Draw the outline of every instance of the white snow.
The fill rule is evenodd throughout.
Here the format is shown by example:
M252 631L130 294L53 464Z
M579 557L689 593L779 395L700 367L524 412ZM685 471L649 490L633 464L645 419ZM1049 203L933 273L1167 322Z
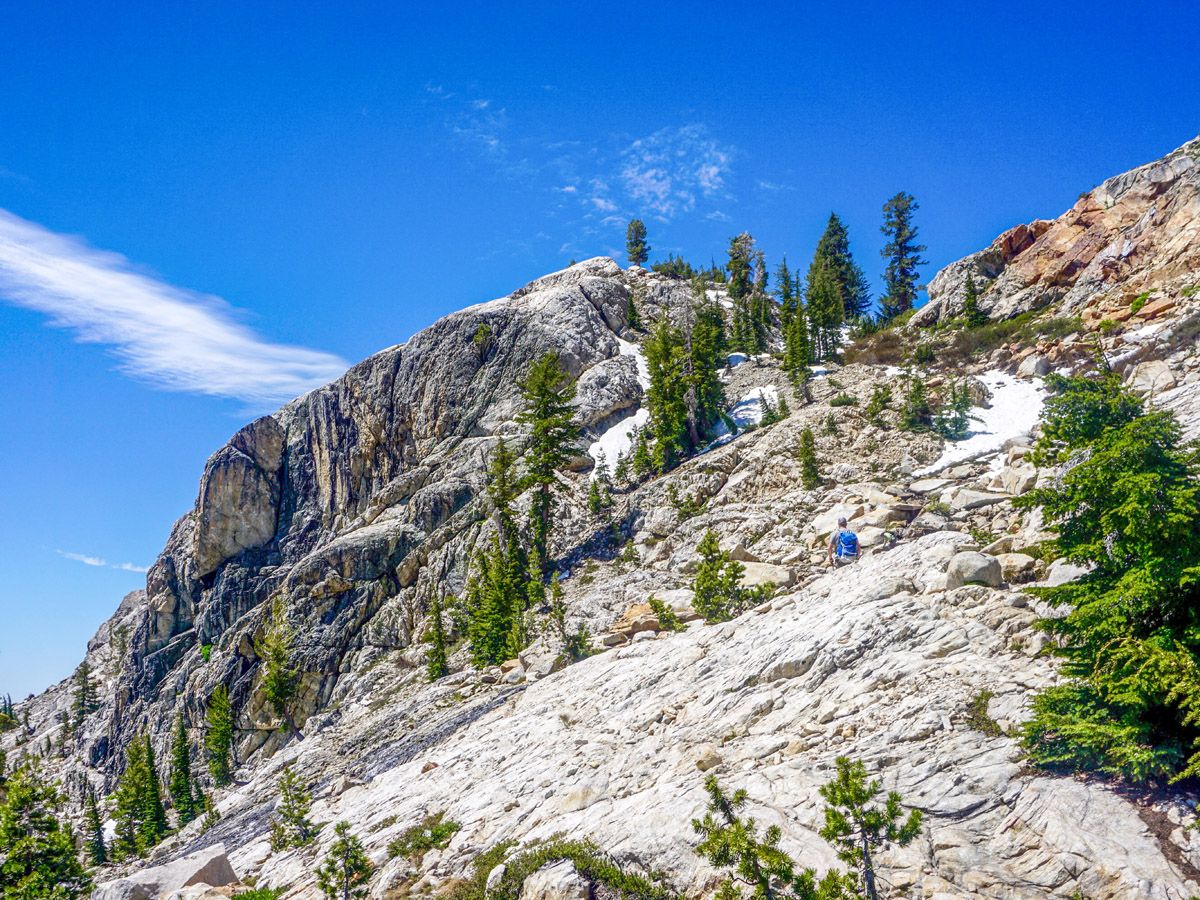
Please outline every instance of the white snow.
M747 361L749 356L742 352L735 352L728 355L727 361L730 368L735 367Z
M1038 421L1046 394L1044 387L1039 383L1023 380L1004 372L992 371L978 376L992 393L990 408L973 407L970 411L972 430L966 439L948 443L938 461L913 474L922 477L937 472L951 465L999 450L1008 439L1029 433ZM998 469L1003 461L998 456L992 467Z
M618 457L623 454L628 455L632 448L634 432L649 422L649 409L641 407L608 428L588 447L588 454L597 462L602 454L610 474L614 473ZM637 368L637 379L644 392L650 387L650 378L648 364L639 346L631 342L618 338L620 355L634 356ZM599 470L593 470L593 476L597 475Z
M778 389L771 385L754 388L737 402L728 412L729 416L735 423L740 431L749 426L760 424L765 412L764 398L772 406L777 408L779 403ZM714 429L715 438L706 449L721 445L732 438L724 422L720 421Z

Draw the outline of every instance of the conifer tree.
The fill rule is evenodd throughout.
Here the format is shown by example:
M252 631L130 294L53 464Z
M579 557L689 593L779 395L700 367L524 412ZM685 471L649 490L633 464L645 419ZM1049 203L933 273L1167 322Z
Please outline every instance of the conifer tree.
M633 293L631 291L626 303L625 313L627 326L636 331L640 331L642 327L641 315Z
M342 821L335 826L336 839L322 865L316 871L318 887L330 900L354 900L367 897L367 884L374 870L358 839L350 833L350 822Z
M899 413L899 425L901 429L909 431L920 431L928 428L932 422L932 414L925 385L920 375L914 372L908 375L909 386Z
M812 355L815 360L830 360L835 358L841 343L841 327L845 320L844 300L837 273L831 261L825 256L818 254L814 258L808 274L806 293L806 312L812 338Z
M748 295L752 288L754 257L755 250L753 237L744 232L730 239L727 268L729 274L728 291L730 298L736 301Z
M311 807L311 793L289 764L284 767L278 780L279 799L270 824L270 846L273 852L280 852L289 848L305 846L315 838L317 829L308 817Z
M0 896L17 900L28 898L53 898L57 900L72 900L88 896L92 882L78 859L75 837L71 828L58 820L65 800L55 786L46 782L33 762L27 762L17 767L6 782L0 804Z
M183 827L193 819L198 812L192 787L191 756L191 748L183 718L181 713L177 718L172 745L171 764L168 785L179 828Z
M870 291L867 279L861 268L855 263L850 248L847 228L835 213L831 213L825 230L817 245L816 256L827 261L832 269L842 297L844 309L844 319L849 322L866 315L870 304Z
M531 506L530 543L544 565L548 557L548 541L552 517L557 504L556 491L556 473L565 466L574 451L573 445L579 434L579 428L574 419L575 382L564 369L557 353L551 350L534 362L522 385L524 407L517 419L531 428L530 441L526 451L527 484L533 486L534 494Z
M427 676L429 681L435 681L450 674L447 658L447 652L444 626L442 620L442 602L439 594L435 590L430 597L429 613L429 632L430 650L427 662Z
M513 657L524 647L520 645L520 631L525 609L525 585L512 553L507 552L498 535L494 535L487 550L477 554L473 575L467 586L466 603L469 615L467 635L474 664L479 667L497 664Z
M89 865L96 867L107 864L109 859L107 845L104 837L103 824L94 790L89 785L85 794L85 823L84 846L86 855Z
M886 321L915 307L917 293L918 268L928 262L919 255L927 248L917 242L918 234L912 218L919 205L910 194L899 192L883 206L884 222L881 230L888 240L881 253L887 262L884 278L885 282L885 293L881 300L881 318Z
M642 266L647 262L651 247L647 244L647 230L643 221L639 219L633 219L627 224L626 241L626 248L628 261L631 265Z
M776 270L776 297L780 306L780 315L781 327L786 331L795 312L798 297L792 275L787 264L785 255Z
M973 272L968 272L966 284L963 311L963 322L969 328L977 328L988 322L988 316L980 308L978 302L978 290Z
M255 652L261 662L261 683L265 698L275 712L284 722L286 729L296 731L290 708L291 701L295 698L299 681L298 673L291 663L292 648L295 634L287 619L287 606L282 596L276 596L272 601L265 620L262 634L254 643Z
M797 302L790 320L784 331L785 344L782 365L783 370L797 387L803 386L811 377L810 365L812 361L812 353L809 326L805 308Z
M216 686L210 696L206 711L206 720L205 747L208 759L208 768L214 784L220 788L231 783L234 763L233 752L234 724L228 689L223 684Z
M731 796L724 793L715 775L708 775L704 785L710 799L704 819L693 819L692 828L704 838L695 850L717 868L730 870L732 874L723 883L715 895L720 900L742 900L745 885L752 900L850 900L857 895L853 878L831 869L818 881L816 871L810 868L798 870L795 861L778 846L783 833L778 825L771 826L760 836L754 820L739 814L747 799L746 791L740 788Z
M145 774L144 778L139 786L142 792L140 799L142 813L139 834L143 847L147 849L154 846L170 832L162 796L161 784L156 763L155 755L148 732L143 738Z
M889 792L882 806L872 804L881 791L879 780L868 780L865 764L840 756L836 761L837 773L832 781L820 788L820 794L828 803L825 809L825 825L819 834L834 846L840 859L857 873L861 890L869 900L878 900L873 855L889 843L903 847L910 843L921 833L922 813L914 808L901 822L904 811L900 794Z
M728 552L721 550L716 532L710 529L703 536L696 549L700 559L693 581L693 609L709 623L728 621L751 606L768 598L771 590L767 585L749 589L743 588L740 583L745 567L739 562L732 560Z
M719 374L727 353L724 319L719 305L705 297L696 307L688 351L689 391L692 401L689 416L691 420L689 431L695 444L706 439L719 421L725 402L724 389Z
M685 376L686 360L682 333L663 315L655 325L645 343L643 349L650 377L650 385L646 393L646 402L650 417L647 431L652 441L652 464L655 471L664 472L674 467L688 448L688 414L686 398L688 386ZM638 462L635 454L635 469Z
M97 707L94 685L91 678L91 666L85 659L77 668L74 677L75 685L73 703L74 722L77 729L81 725L85 717L94 711Z
M801 468L801 480L804 488L809 491L820 483L820 476L816 454L815 441L811 428L805 427L802 431L800 437L799 460Z

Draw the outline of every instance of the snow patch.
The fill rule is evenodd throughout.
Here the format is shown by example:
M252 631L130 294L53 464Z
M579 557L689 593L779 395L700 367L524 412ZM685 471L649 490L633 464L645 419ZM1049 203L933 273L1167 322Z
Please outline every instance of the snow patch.
M588 448L588 454L598 463L602 455L610 476L615 470L618 457L622 455L628 456L632 449L635 431L645 426L649 420L649 411L643 406L608 428ZM644 392L650 388L650 378L648 364L641 349L637 344L618 338L619 354L635 357L638 381ZM593 470L593 477L599 474L598 468Z
M727 413L740 431L749 426L760 424L765 414L766 406L763 401L775 408L778 408L779 400L778 390L772 385L765 385L753 389L743 397ZM706 449L718 446L733 438L723 420L714 427L714 439Z
M949 442L938 461L913 473L920 477L935 473L951 465L999 450L1007 440L1029 433L1038 422L1047 391L1040 383L1023 380L1005 372L991 371L978 376L992 394L990 408L974 407L970 410L972 429L968 437L961 441ZM998 457L991 468L999 469L1003 460Z
M735 367L747 361L749 357L744 352L735 352L728 355L727 360L728 365L730 368Z

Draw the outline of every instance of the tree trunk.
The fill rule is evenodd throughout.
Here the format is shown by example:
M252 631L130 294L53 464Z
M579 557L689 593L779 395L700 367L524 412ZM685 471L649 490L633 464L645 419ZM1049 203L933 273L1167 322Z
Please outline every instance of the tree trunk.
M863 882L867 897L871 900L878 900L878 895L876 887L867 833L864 829L860 829L861 850L862 858Z

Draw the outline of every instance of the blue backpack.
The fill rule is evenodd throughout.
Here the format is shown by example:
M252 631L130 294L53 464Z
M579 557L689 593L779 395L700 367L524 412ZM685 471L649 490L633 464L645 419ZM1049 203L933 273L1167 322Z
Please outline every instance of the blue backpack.
M844 529L838 532L836 555L840 558L857 556L858 551L858 541L857 536L854 532Z

